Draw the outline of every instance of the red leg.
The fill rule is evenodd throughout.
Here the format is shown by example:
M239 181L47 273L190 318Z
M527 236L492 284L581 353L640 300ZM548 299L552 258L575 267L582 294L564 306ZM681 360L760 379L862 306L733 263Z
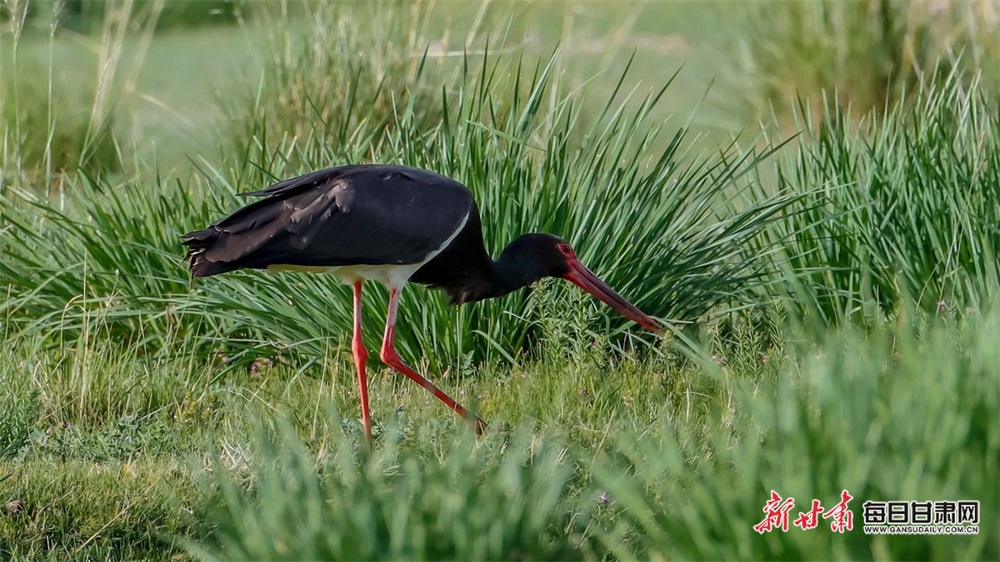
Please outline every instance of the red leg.
M381 360L406 376L429 391L436 397L463 418L473 423L477 435L481 435L486 425L483 420L471 413L425 378L404 363L394 348L394 327L396 322L399 293L398 289L390 289L390 294L386 326L380 356Z
M353 284L354 302L354 332L352 342L352 350L357 370L363 422L366 439L371 442L371 425L368 394L367 381L365 366L368 354L363 344L362 337L362 305L361 294L362 282L358 281Z

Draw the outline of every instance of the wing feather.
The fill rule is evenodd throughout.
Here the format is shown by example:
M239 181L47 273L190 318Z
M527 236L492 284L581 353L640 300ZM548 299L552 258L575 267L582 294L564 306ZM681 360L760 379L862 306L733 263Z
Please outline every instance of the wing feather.
M195 275L200 268L208 275L241 268L264 268L274 265L325 266L422 263L432 251L438 250L457 230L475 206L471 193L458 182L426 171L398 166L346 166L316 172L288 180L251 194L262 198L217 221L204 230L187 234L185 238Z

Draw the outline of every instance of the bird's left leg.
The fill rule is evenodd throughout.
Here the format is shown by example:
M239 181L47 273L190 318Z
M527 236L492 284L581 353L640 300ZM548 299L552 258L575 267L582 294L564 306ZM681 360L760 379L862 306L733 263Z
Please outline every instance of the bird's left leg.
M357 372L363 422L366 439L371 442L371 424L365 363L367 359L367 353L362 340L362 281L356 281L353 285L354 307L354 328L352 342L352 350Z
M394 329L396 321L399 296L399 289L390 287L390 294L385 332L380 355L381 360L426 389L462 417L473 423L477 435L481 435L486 425L484 421L467 410L438 388L430 381L419 374L403 362L394 347Z

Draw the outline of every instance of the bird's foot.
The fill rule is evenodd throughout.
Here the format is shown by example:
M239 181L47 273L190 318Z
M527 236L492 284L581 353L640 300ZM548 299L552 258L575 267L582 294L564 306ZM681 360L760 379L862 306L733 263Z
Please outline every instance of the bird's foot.
M472 421L477 438L482 438L483 434L487 427L487 423L477 416L473 416L474 419Z

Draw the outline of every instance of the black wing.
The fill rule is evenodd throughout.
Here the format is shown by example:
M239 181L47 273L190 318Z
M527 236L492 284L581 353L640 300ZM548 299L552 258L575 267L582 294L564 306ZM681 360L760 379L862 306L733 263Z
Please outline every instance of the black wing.
M273 265L318 266L401 264L419 263L453 236L475 207L471 192L462 184L431 172L402 166L369 165L330 168L281 182L261 191L244 195L264 197L203 229L184 235L193 276L207 276L242 268L265 268Z

